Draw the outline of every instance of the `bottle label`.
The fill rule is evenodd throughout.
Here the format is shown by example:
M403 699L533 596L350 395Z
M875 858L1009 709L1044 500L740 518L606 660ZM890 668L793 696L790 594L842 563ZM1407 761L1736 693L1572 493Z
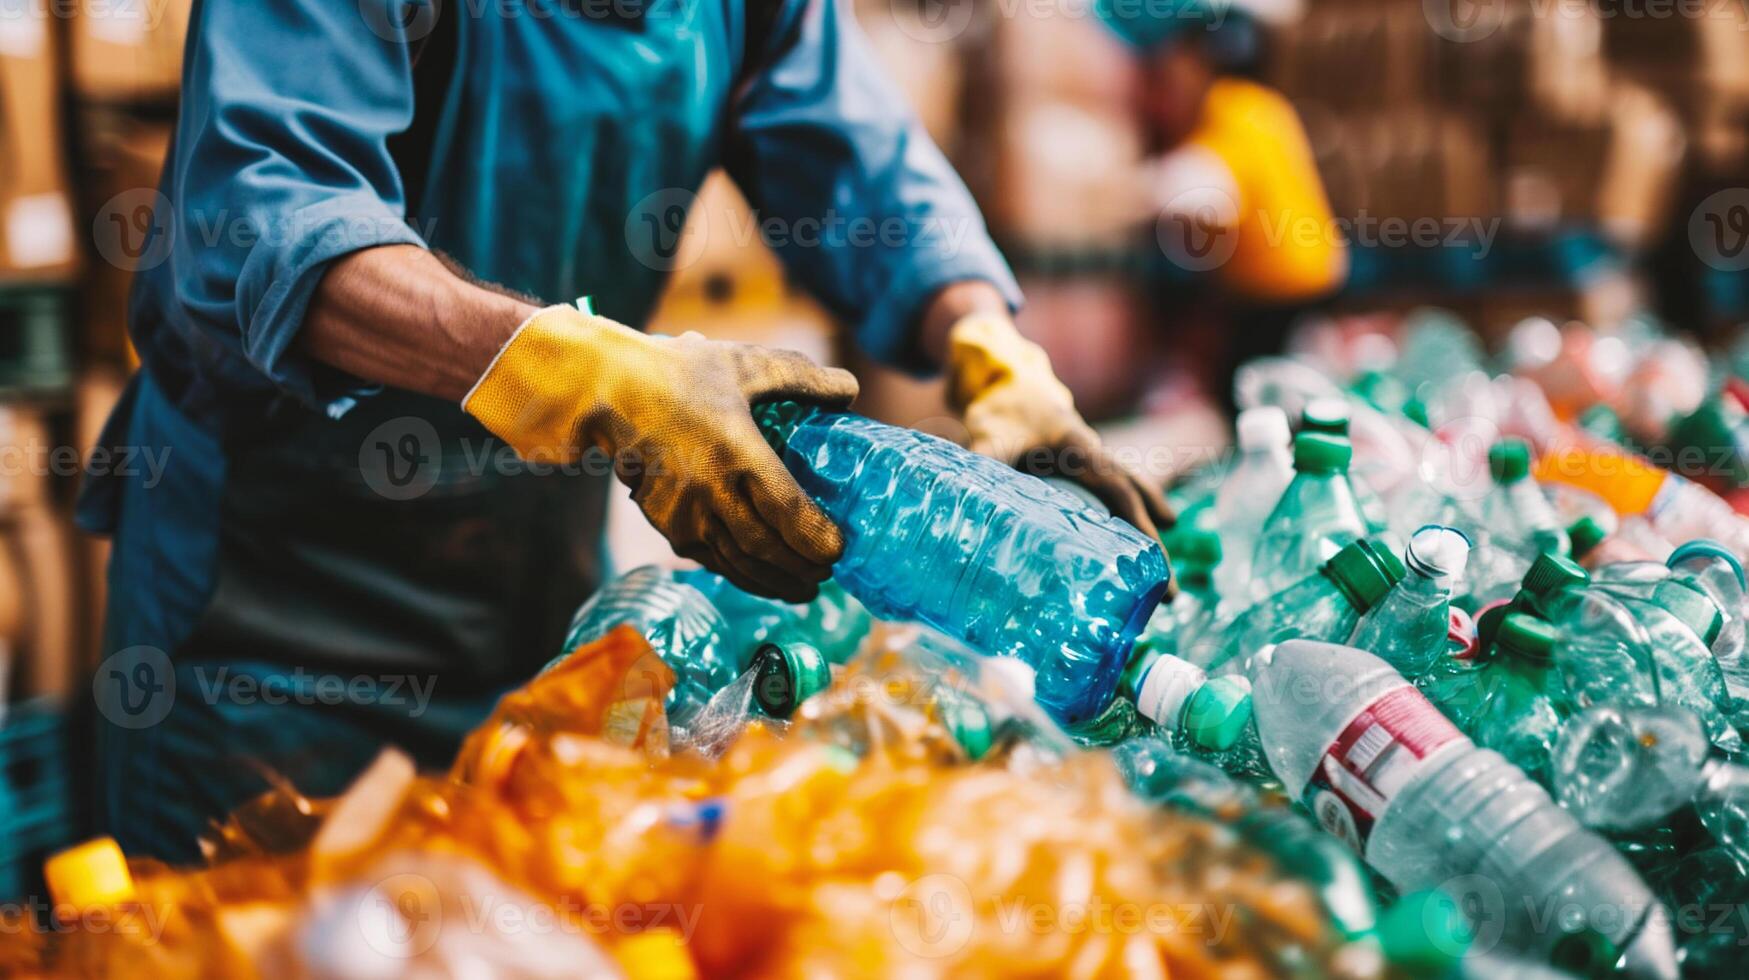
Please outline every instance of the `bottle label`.
M1451 722L1417 690L1407 685L1387 692L1357 714L1326 751L1304 791L1305 803L1320 825L1362 855L1372 828L1396 793L1411 780L1423 764L1442 747L1462 742L1463 736Z
M1185 704L1206 679L1205 673L1198 667L1168 654L1162 654L1149 669L1136 698L1137 709L1141 714L1160 725L1175 726Z

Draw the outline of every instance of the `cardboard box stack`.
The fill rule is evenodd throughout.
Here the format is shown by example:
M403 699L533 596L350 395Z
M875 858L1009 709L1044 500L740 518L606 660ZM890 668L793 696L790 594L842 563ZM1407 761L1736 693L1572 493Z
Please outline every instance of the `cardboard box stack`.
M1653 53L1622 40L1624 30L1589 4L1539 4L1529 0L1424 4L1417 0L1311 0L1304 20L1276 36L1268 75L1302 109L1339 216L1478 221L1504 239L1549 240L1567 233L1595 234L1630 256L1649 246L1666 229L1684 165L1685 126L1698 116L1672 103L1675 93L1705 91L1713 104L1729 104L1749 59L1705 54L1726 49L1722 31L1692 23L1659 31L1682 38ZM1586 290L1619 291L1623 285L1607 276L1582 283L1548 283L1560 309L1615 309L1620 303L1579 296ZM1455 302L1461 297L1430 295L1425 300Z

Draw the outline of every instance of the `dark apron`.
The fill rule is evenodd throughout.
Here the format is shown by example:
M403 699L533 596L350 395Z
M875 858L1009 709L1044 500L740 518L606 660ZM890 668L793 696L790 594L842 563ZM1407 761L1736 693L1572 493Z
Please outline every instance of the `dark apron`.
M398 391L364 399L338 422L306 411L223 451L223 481L216 505L210 600L165 657L122 630L155 615L141 605L141 565L119 556L111 577L117 600L111 604L109 657L95 676L97 774L95 808L100 830L118 837L127 853L183 861L197 859L196 836L212 821L269 787L271 771L310 795L334 795L388 743L402 747L426 769L446 769L464 733L484 717L500 693L528 679L556 653L572 611L599 583L607 466L597 457L565 473L534 472L452 405ZM124 526L117 552L132 547ZM174 492L132 486L131 493Z

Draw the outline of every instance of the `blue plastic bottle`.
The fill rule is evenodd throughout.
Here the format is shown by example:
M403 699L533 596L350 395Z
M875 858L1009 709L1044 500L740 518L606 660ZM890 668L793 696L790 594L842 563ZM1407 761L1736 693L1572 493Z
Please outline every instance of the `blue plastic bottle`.
M878 617L919 620L989 654L1017 656L1036 669L1038 701L1067 725L1093 719L1111 701L1131 647L1165 592L1170 573L1160 545L1125 523L1043 483L943 440L845 413L779 403L759 407L754 414L788 469L845 534L846 551L835 569L836 580Z

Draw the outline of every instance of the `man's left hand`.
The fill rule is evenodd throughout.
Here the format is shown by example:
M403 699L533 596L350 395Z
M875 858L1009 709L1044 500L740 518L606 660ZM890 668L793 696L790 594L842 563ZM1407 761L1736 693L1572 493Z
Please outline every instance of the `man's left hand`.
M1007 316L980 311L960 318L949 331L946 357L950 399L963 416L970 438L969 448L1039 477L1062 476L1087 488L1115 514L1155 538L1174 523L1174 514L1158 490L1112 456L1076 410L1069 390L1056 378L1044 349L1021 336Z

